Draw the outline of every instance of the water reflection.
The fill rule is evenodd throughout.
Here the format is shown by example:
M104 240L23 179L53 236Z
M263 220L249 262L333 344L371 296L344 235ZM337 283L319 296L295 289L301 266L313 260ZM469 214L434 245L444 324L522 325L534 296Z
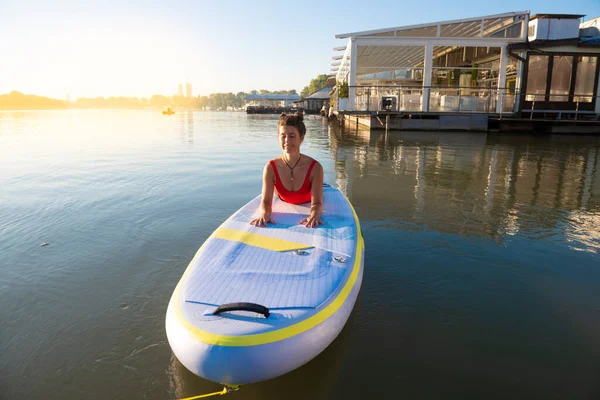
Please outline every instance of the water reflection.
M390 225L432 230L453 234L489 237L500 243L508 236L518 233L534 238L549 237L568 242L580 250L598 252L600 248L598 221L600 213L600 141L593 137L561 137L541 138L471 133L389 132L341 128L333 124L329 130L330 147L335 160L336 185L349 196L362 218Z
M183 110L177 114L178 120L179 130L182 143L194 144L194 110Z

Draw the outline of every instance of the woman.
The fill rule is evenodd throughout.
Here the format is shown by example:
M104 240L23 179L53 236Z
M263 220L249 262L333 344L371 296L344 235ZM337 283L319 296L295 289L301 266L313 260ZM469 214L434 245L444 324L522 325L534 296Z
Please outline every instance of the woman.
M310 215L299 222L307 227L316 228L320 225L325 225L321 220L323 193L323 169L320 163L308 156L301 154L300 146L304 139L306 131L302 116L297 113L293 115L287 115L283 113L280 118L278 125L278 135L283 154L275 159L267 162L263 172L262 200L259 217L249 222L257 227L266 226L269 222L275 224L272 218L272 204L274 191L276 191L282 201L297 204L311 202Z

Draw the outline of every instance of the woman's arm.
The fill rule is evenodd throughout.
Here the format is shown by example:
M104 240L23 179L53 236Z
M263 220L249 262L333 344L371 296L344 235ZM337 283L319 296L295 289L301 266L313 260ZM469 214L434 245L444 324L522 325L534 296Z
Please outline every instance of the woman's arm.
M323 202L323 187L324 175L323 168L320 163L317 162L313 168L311 175L311 206L310 215L302 220L299 224L305 224L305 227L317 228L320 225L324 225L320 217L321 217Z
M249 223L258 227L263 226L267 226L268 222L275 224L275 221L271 218L273 197L274 193L274 172L270 163L268 161L263 172L262 199L260 209L260 216Z

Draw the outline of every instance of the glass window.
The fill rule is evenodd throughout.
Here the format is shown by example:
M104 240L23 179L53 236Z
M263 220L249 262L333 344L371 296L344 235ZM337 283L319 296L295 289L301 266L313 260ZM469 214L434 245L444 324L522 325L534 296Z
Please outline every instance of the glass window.
M571 81L573 62L573 56L564 56L554 55L550 92L550 101L563 102L567 102L569 99L569 92Z
M544 101L545 97L548 65L548 56L533 55L529 57L527 81L527 92L526 101Z
M574 96L574 101L584 102L588 103L592 102L594 93L593 92L595 80L597 64L597 57L583 56L577 56L577 66Z
M382 72L377 72L375 75L375 79L391 79L392 77L392 71L384 71Z

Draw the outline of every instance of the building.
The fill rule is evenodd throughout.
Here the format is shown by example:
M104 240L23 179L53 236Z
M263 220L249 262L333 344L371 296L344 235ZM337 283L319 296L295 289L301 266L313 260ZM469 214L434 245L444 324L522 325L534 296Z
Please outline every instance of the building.
M185 95L187 98L191 98L192 96L192 87L191 83L186 83L186 88Z
M278 107L294 107L294 102L300 99L300 96L297 94L253 94L246 96L246 106L255 106Z
M299 108L303 108L306 112L314 114L315 113L319 113L324 106L327 110L329 108L330 98L330 94L334 88L331 86L325 87L314 92L305 98L295 101Z
M179 84L178 87L177 95L183 97L184 94L183 89L183 84Z
M245 97L246 103L244 107L247 113L252 114L252 113L267 114L286 112L293 112L297 110L295 104L301 97L297 94L252 94Z
M579 114L600 114L600 105L598 87L598 81L600 77L600 33L596 25L600 17L581 25L579 19L584 15L550 14L536 14L531 17L529 26L527 42L509 45L510 51L524 51L526 60L523 72L523 94L519 106L515 112L532 113L564 112L575 111Z
M340 89L334 93L335 107L340 113L368 126L383 125L377 114L386 113L399 117L408 113L428 118L426 122L400 121L400 129L464 129L488 129L489 117L543 115L553 112L560 117L563 111L587 112L599 115L598 88L600 45L600 35L597 22L580 24L580 15L538 14L530 17L528 10L480 17L341 34L335 37L348 40L346 46L333 49L344 53L333 57L332 69L336 74L337 88L347 86L347 95L339 96Z

